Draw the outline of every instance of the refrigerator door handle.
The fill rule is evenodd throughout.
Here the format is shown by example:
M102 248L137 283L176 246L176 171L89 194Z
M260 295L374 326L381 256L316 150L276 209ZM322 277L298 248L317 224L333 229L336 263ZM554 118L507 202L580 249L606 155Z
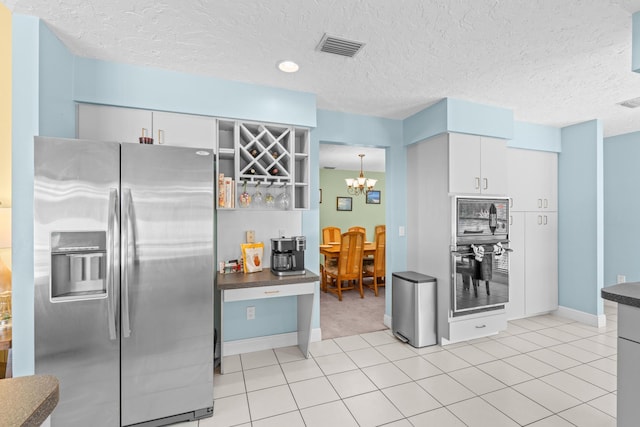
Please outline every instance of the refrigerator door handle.
M123 235L123 258L122 293L123 297L122 302L122 332L125 338L131 336L129 304L129 275L132 262L131 261L133 254L130 254L130 243L135 244L132 239L133 231L131 209L132 204L131 189L123 189L123 221L125 225Z
M108 296L107 305L107 312L109 333L109 337L112 341L117 339L116 311L117 303L117 295L115 291L115 272L118 264L116 261L119 256L119 246L116 237L116 231L119 231L118 208L118 188L111 188L109 194L108 230L107 233L107 259L106 280Z

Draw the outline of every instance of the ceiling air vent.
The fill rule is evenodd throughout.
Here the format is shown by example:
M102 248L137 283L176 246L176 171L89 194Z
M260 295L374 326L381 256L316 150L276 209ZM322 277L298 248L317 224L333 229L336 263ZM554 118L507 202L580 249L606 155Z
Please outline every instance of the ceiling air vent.
M364 47L365 43L345 39L329 35L325 33L320 42L317 49L323 52L349 57L353 57Z
M619 103L618 105L620 105L629 108L635 108L640 107L640 97L638 97L636 98L630 99Z

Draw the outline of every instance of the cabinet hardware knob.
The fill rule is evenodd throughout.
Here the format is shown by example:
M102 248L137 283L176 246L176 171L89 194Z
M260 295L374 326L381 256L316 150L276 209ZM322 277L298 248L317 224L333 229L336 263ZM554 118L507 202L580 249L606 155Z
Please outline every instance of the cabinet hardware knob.
M480 189L480 179L479 177L475 177L475 189Z
M485 190L488 189L488 179L486 178L482 179L484 180L484 188Z
M477 329L481 329L486 327L486 324L481 324L483 325L478 325L474 327Z

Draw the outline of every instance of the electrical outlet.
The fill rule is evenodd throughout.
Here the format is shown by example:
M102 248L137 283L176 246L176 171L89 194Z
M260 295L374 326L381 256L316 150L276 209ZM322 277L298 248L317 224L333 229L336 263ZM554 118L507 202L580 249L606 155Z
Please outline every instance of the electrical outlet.
M617 283L625 283L626 281L626 276L624 275L617 275Z
M253 230L247 230L246 233L246 242L249 243L254 243L255 241L255 231Z
M399 236L405 236L405 228L404 226L400 226L399 229Z
M246 309L246 316L247 320L254 320L255 318L255 307L253 306L248 306Z

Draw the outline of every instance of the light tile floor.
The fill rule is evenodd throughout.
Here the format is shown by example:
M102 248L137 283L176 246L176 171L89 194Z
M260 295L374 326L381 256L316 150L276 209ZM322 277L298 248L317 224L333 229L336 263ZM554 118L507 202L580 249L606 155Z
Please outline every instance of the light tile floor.
M310 359L304 359L297 347L269 350L225 358L228 374L214 376L214 417L197 422L185 423L180 427L269 426L439 426L497 427L503 426L559 427L566 426L616 426L616 367L617 307L606 304L607 326L600 329L555 316L547 315L511 321L506 331L494 336L446 346L432 346L419 349L399 343L388 330L312 343Z

